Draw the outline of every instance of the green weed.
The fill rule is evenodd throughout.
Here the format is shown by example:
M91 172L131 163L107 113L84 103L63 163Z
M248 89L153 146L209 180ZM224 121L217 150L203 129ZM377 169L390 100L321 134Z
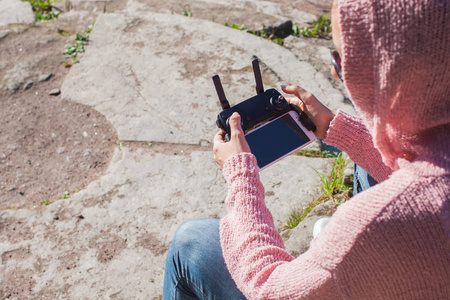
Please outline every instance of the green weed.
M283 229L294 229L304 218L305 217L304 210L296 209L295 209L291 211L289 218L287 222L284 226Z
M182 13L182 15L188 17L192 17L192 12L190 7L188 7L187 10L183 10Z
M73 45L68 45L66 46L66 50L64 52L65 57L69 58L70 57L75 57L79 54L84 52L84 46L88 43L89 39L89 33L91 32L92 28L88 29L88 30L81 33L79 32L76 33L74 41L77 42Z
M65 191L64 194L63 199L67 199L71 197L70 193L67 191Z
M84 50L85 45L89 42L89 35L93 28L93 25L90 25L86 31L76 33L74 41L75 41L75 44L69 45L67 45L63 55L67 58L72 58L72 60L64 63L65 68L66 67L70 67L74 65L74 64L78 62L77 55L86 51Z
M46 206L51 204L52 202L53 204L53 200L52 200L47 197L45 199L41 201L41 204L47 205Z
M270 35L269 35L267 30L264 26L262 30L252 30L242 26L240 28L238 25L234 24L233 23L230 27L227 22L223 25L225 26L252 34L263 38L271 41L279 45L283 45L284 41L284 39L282 38L277 38Z
M73 66L74 64L80 62L74 57L71 61L67 62L63 62L65 63L63 64L65 68L69 68Z
M322 185L321 187L323 191L322 195L317 199L308 205L306 209L292 211L286 224L282 229L293 229L319 204L332 200L336 206L338 206L347 200L351 198L352 192L352 185L346 183L344 173L345 169L349 162L349 160L342 156L342 152L340 154L332 158L332 168L331 172L328 176L316 170L315 171L318 175L321 181Z
M307 208L305 209L295 209L291 212L288 220L286 224L283 228L284 229L294 229L299 223L303 221L312 210L318 205L327 201L324 198L320 198L315 201L309 204Z
M62 0L20 0L24 2L28 2L31 4L33 12L35 13L35 20L36 22L41 21L52 20L57 18L61 12L55 12L53 9L55 8L51 5L58 2Z
M328 158L332 158L333 156L329 151L325 151L308 149L302 149L298 151L297 150L296 155L301 156L311 157Z
M339 155L333 158L331 174L327 176L319 171L315 170L319 177L322 183L323 194L320 196L326 200L324 201L332 200L337 206L349 199L350 197L349 193L353 188L345 182L345 178L344 173L345 169L349 162L346 158L342 156L342 152Z
M75 193L77 193L87 188L85 187L79 187L81 188L77 189Z
M122 141L120 141L118 142L119 150L122 150L125 145Z
M328 38L331 31L331 21L327 14L318 17L318 19L310 23L310 26L300 28L298 24L293 25L292 31L287 34L291 34L295 36L302 36L320 38ZM252 30L242 26L241 27L235 24L230 26L227 22L223 25L231 28L247 32L254 35L267 39L279 45L284 45L284 38L279 38L272 35L274 34L269 34L269 32L265 26L262 30Z
M318 17L318 19L310 23L310 26L300 28L298 24L294 25L293 30L293 35L298 36L312 37L321 38L328 38L330 33L332 29L331 25L331 21L327 14Z

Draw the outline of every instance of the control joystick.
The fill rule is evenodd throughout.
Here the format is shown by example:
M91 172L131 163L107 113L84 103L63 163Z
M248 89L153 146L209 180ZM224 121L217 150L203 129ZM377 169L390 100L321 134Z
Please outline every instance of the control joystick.
M275 110L282 111L284 111L285 110L287 106L287 102L285 98L281 95L277 95L279 96L273 96L270 100L271 103Z

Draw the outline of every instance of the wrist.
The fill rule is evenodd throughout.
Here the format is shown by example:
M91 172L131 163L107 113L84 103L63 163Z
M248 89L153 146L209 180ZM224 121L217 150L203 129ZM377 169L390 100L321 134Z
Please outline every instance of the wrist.
M224 164L223 171L224 176L227 181L230 179L240 175L247 175L254 176L259 174L259 169L257 164L256 157L251 153L245 152L241 152L227 159Z
M324 132L324 136L321 138L325 139L327 137L328 133L329 130L332 122L336 116L336 114L330 111L327 115L326 120L326 124Z

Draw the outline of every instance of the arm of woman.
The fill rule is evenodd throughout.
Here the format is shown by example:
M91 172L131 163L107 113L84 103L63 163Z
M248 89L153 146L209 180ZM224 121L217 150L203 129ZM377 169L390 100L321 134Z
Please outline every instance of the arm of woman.
M298 299L308 296L315 296L319 299L331 298L336 291L334 283L330 272L318 264L311 254L305 254L295 259L285 251L282 239L274 225L272 216L264 202L264 189L259 177L259 171L255 157L251 153L240 124L240 118L238 114L234 114L230 119L231 137L229 142L224 142L224 131L219 131L214 140L214 154L215 160L223 171L228 184L228 192L226 203L229 212L227 216L222 219L220 232L223 255L228 268L239 289L250 299Z
M353 161L364 169L375 179L379 182L383 181L388 178L392 171L389 167L384 164L380 153L374 146L372 137L360 118L351 115L341 111L334 113L325 106L312 94L298 86L282 86L283 91L296 97L288 99L290 103L299 106L310 118L316 125L317 129L315 132L316 137L324 140L325 143L335 146L348 154Z
M226 160L223 171L228 184L228 195L226 201L229 214L221 220L220 235L221 243L224 259L231 274L238 287L248 299L335 299L337 292L331 273L320 265L314 257L314 251L307 252L296 259L286 252L280 235L274 225L272 216L264 202L264 189L260 181L255 157L249 153L240 153Z
M353 161L369 173L373 178L379 182L381 182L388 178L392 173L392 169L383 163L380 152L374 147L373 138L360 118L353 116L342 111L338 111L335 117L330 124L330 127L324 140L325 143L336 146L341 150L347 153Z

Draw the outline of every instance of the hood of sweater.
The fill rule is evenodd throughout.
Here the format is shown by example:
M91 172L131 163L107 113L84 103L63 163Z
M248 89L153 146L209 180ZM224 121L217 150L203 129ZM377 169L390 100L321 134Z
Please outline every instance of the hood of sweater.
M414 162L424 163L448 174L450 169L450 0L339 0L338 7L341 33L343 78L356 110L362 118L373 137L375 146L381 153L384 163L395 170Z

